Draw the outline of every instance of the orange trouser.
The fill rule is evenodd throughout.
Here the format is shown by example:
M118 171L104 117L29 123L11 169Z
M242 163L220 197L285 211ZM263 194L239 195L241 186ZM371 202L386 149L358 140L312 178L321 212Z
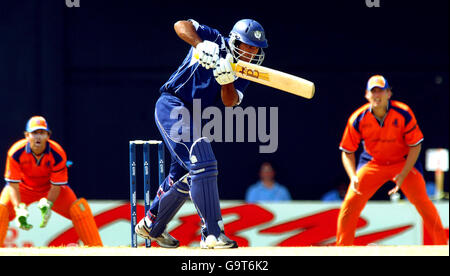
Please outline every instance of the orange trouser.
M75 230L85 246L102 246L102 243L97 226L88 203L84 198L77 199L76 195L70 187L66 186L61 186L60 192L57 198L53 204L52 211L53 211L68 219L72 220ZM3 241L6 235L8 226L8 220L10 221L14 219L16 215L10 197L10 186L6 186L3 190L0 196L0 247L4 246ZM28 205L41 199L42 198L47 196L48 192L37 192L24 189L19 186L20 197L20 201Z
M58 197L53 204L52 209L55 212L68 219L71 219L69 210L72 205L77 199L76 195L70 187L65 185L61 186L60 193ZM25 189L19 188L20 196L20 201L28 205L39 200L44 197L47 197L48 192L40 192L30 191ZM13 220L15 217L15 212L12 203L10 199L10 187L6 186L3 190L0 196L0 204L4 205L8 208L9 212L9 221Z
M351 246L354 242L356 228L359 217L367 202L382 185L391 180L402 171L405 162L389 165L378 165L371 161L366 164L358 170L357 174L359 181L359 189L361 195L357 194L349 187L338 216L336 242L336 246ZM434 244L447 245L447 237L437 210L427 195L425 182L423 176L417 169L413 168L405 179L401 186L401 190L408 199L415 207L421 216L426 229L430 234Z

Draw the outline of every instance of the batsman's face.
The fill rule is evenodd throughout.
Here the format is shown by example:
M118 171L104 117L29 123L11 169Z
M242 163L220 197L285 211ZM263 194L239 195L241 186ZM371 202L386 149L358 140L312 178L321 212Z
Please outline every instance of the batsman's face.
M241 60L246 62L250 62L258 52L260 48L243 43L240 43L239 47L237 47L245 53L240 57Z
M31 132L25 132L25 136L30 145L31 150L34 154L39 155L43 153L46 147L46 144L49 138L49 133L46 131L41 129L30 133Z
M390 90L391 89L383 89L378 87L374 87L371 91L366 91L366 98L371 104L373 108L387 108L387 106L392 94Z

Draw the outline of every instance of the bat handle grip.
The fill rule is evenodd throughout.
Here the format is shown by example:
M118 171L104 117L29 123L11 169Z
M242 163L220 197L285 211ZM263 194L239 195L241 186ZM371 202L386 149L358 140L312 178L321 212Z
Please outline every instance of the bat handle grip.
M197 61L199 59L199 55L196 49L194 48L193 52L193 56Z
M193 58L195 58L198 62L199 56L199 55L196 49L194 48L193 52L193 56L192 54ZM233 71L236 71L236 63L230 62L231 66Z

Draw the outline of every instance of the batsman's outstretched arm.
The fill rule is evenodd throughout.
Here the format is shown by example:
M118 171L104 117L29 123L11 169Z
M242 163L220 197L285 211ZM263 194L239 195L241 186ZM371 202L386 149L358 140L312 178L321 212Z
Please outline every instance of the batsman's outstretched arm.
M219 46L215 43L207 40L203 40L197 32L197 27L193 24L199 24L188 21L183 20L181 21L177 21L174 26L175 31L180 38L195 48L198 58L199 64L207 69L215 69L219 61Z
M236 105L240 102L240 96L234 86L235 74L233 70L231 65L233 58L231 54L227 54L226 58L220 58L219 62L217 66L213 71L213 74L216 80L221 86L221 97L223 104L227 107L232 107Z
M237 92L232 82L229 84L223 85L221 89L221 97L223 104L227 107L232 107L238 104L239 102L239 97Z
M240 101L239 96L233 84L235 75L231 67L230 61L231 57L224 60L219 60L218 49L218 45L209 41L203 41L197 33L194 25L191 21L181 20L174 23L174 29L178 36L184 41L197 49L196 54L200 64L208 69L213 67L215 77L221 86L221 95L222 101L225 106L230 107L237 105ZM202 60L202 54L205 53L210 56L214 56L209 60ZM223 66L216 67L216 64L222 64ZM206 45L201 45L202 43Z
M197 33L195 28L191 21L181 20L177 21L174 25L174 29L177 35L184 41L194 47L195 47L200 43L203 41L199 36Z

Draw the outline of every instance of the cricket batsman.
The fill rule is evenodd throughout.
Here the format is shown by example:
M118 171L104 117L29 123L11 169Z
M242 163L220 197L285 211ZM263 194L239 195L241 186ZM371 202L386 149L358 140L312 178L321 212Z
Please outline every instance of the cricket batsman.
M423 219L424 226L431 235L433 243L437 245L447 245L447 237L437 210L427 195L421 162L417 161L421 150L421 145L424 138L412 110L402 102L391 100L392 92L387 80L382 75L374 75L368 81L365 94L368 103L359 108L350 116L340 144L343 165L351 181L339 213L337 225L337 237L336 246L350 246L354 244L354 240L357 222L361 212L368 201L377 190L388 181L394 181L396 186L387 193L391 195L397 193L401 189L407 198L415 207ZM362 141L364 147L356 168L355 153Z
M44 117L40 116L34 116L26 123L25 137L12 145L8 152L4 177L7 184L2 191L0 197L0 247L4 247L4 241L7 233L9 222L13 220L20 229L29 231L33 226L27 222L29 214L27 206L33 202L37 202L42 215L39 227L44 228L47 224L53 211L68 219L72 220L75 229L79 237L85 246L102 246L102 242L95 222L88 203L84 198L77 199L76 195L68 185L68 170L66 164L67 160L65 152L58 143L50 139L51 132Z
M237 78L230 63L239 60L261 64L265 55L263 49L268 46L264 30L258 22L250 19L242 19L235 24L228 38L221 35L218 30L191 20L175 22L174 28L177 35L192 47L180 66L160 89L160 95L155 108L155 122L172 157L170 170L168 176L161 186L149 211L136 227L136 233L143 238L155 240L162 247L178 247L180 243L165 230L168 223L190 195L202 222L202 236L200 244L201 248L235 248L239 245L225 235L221 214L217 182L218 169L217 162L208 138L200 136L200 126L195 124L193 116L194 100L200 100L202 108L222 104L229 107L237 105L242 101L243 93L249 84L248 80ZM179 181L187 172L189 177Z

